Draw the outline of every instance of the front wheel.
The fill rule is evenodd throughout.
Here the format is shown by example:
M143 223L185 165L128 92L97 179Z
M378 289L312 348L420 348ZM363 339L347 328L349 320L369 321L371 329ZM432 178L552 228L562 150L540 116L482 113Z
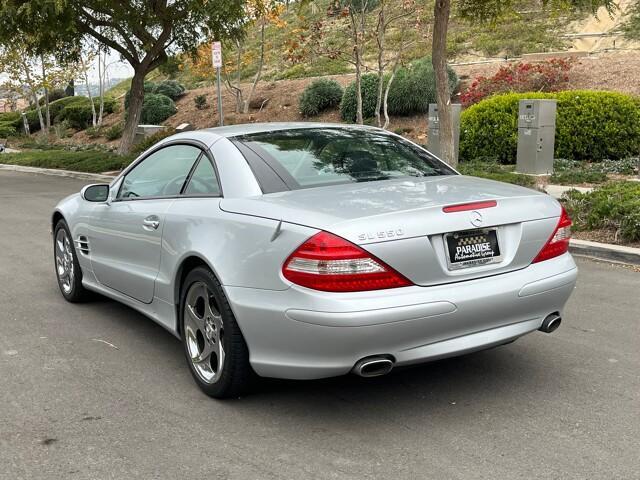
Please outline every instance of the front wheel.
M64 220L60 220L56 225L54 231L54 256L56 275L58 285L63 296L68 301L74 303L84 301L90 298L90 292L85 289L82 284L82 273L68 227Z
M198 267L188 274L181 288L180 321L184 350L189 368L198 386L208 395L215 398L237 397L247 391L256 375L250 366L248 348L220 284L213 274L206 268Z

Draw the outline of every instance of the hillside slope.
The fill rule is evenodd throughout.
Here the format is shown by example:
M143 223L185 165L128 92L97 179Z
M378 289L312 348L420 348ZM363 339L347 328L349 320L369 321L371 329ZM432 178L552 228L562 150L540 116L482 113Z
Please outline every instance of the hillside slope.
M268 100L261 109L253 109L247 114L235 113L234 96L223 90L223 101L226 125L252 122L299 121L312 121L341 122L340 115L337 109L326 112L316 117L306 119L300 114L298 106L300 94L314 78L260 82L253 99ZM637 80L640 69L640 52L608 52L579 59L571 74L570 88L579 89L612 90L640 96L640 84ZM207 86L188 91L176 103L179 112L167 120L164 124L175 127L182 123L191 123L197 128L217 127L218 119L216 104L215 87ZM419 115L407 117L392 117L390 129L421 143L426 142L426 115ZM495 72L502 63L469 65L454 67L464 84L477 75L489 75ZM200 111L195 107L194 98L199 95L206 95L209 107ZM79 132L69 140L74 143L95 142L87 137L85 132ZM353 80L353 74L330 76L344 86ZM111 125L123 119L122 113L107 116L106 124ZM101 137L98 142L115 145L118 141L108 142ZM245 89L249 89L249 84L244 84Z

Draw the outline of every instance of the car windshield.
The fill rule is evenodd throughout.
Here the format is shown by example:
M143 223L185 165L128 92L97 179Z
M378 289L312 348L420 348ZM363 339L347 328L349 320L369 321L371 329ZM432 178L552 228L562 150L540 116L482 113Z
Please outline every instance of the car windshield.
M294 188L303 188L334 184L375 181L408 177L421 177L445 175L455 175L456 172L427 152L400 138L383 132L358 128L308 128L258 133L241 136L235 139L250 148L267 162L281 176Z

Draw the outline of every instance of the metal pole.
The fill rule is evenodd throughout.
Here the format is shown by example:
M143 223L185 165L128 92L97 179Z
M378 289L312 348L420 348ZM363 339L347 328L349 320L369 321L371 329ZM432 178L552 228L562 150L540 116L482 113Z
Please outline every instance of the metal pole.
M223 112L223 108L221 92L221 71L220 67L217 67L217 92L218 102L219 122L219 126L223 126L224 124Z

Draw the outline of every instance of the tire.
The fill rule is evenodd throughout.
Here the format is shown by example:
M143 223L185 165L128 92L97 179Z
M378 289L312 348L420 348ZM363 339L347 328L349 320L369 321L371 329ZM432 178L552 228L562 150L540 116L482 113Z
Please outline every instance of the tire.
M220 399L224 398L237 397L249 391L256 377L249 363L249 351L220 283L209 269L202 267L197 267L188 274L181 287L179 314L181 336L186 359L193 378L204 393L211 397Z
M72 303L84 302L91 298L91 293L83 287L82 282L83 277L69 228L64 220L60 220L56 225L53 233L54 265L58 285L64 299Z

